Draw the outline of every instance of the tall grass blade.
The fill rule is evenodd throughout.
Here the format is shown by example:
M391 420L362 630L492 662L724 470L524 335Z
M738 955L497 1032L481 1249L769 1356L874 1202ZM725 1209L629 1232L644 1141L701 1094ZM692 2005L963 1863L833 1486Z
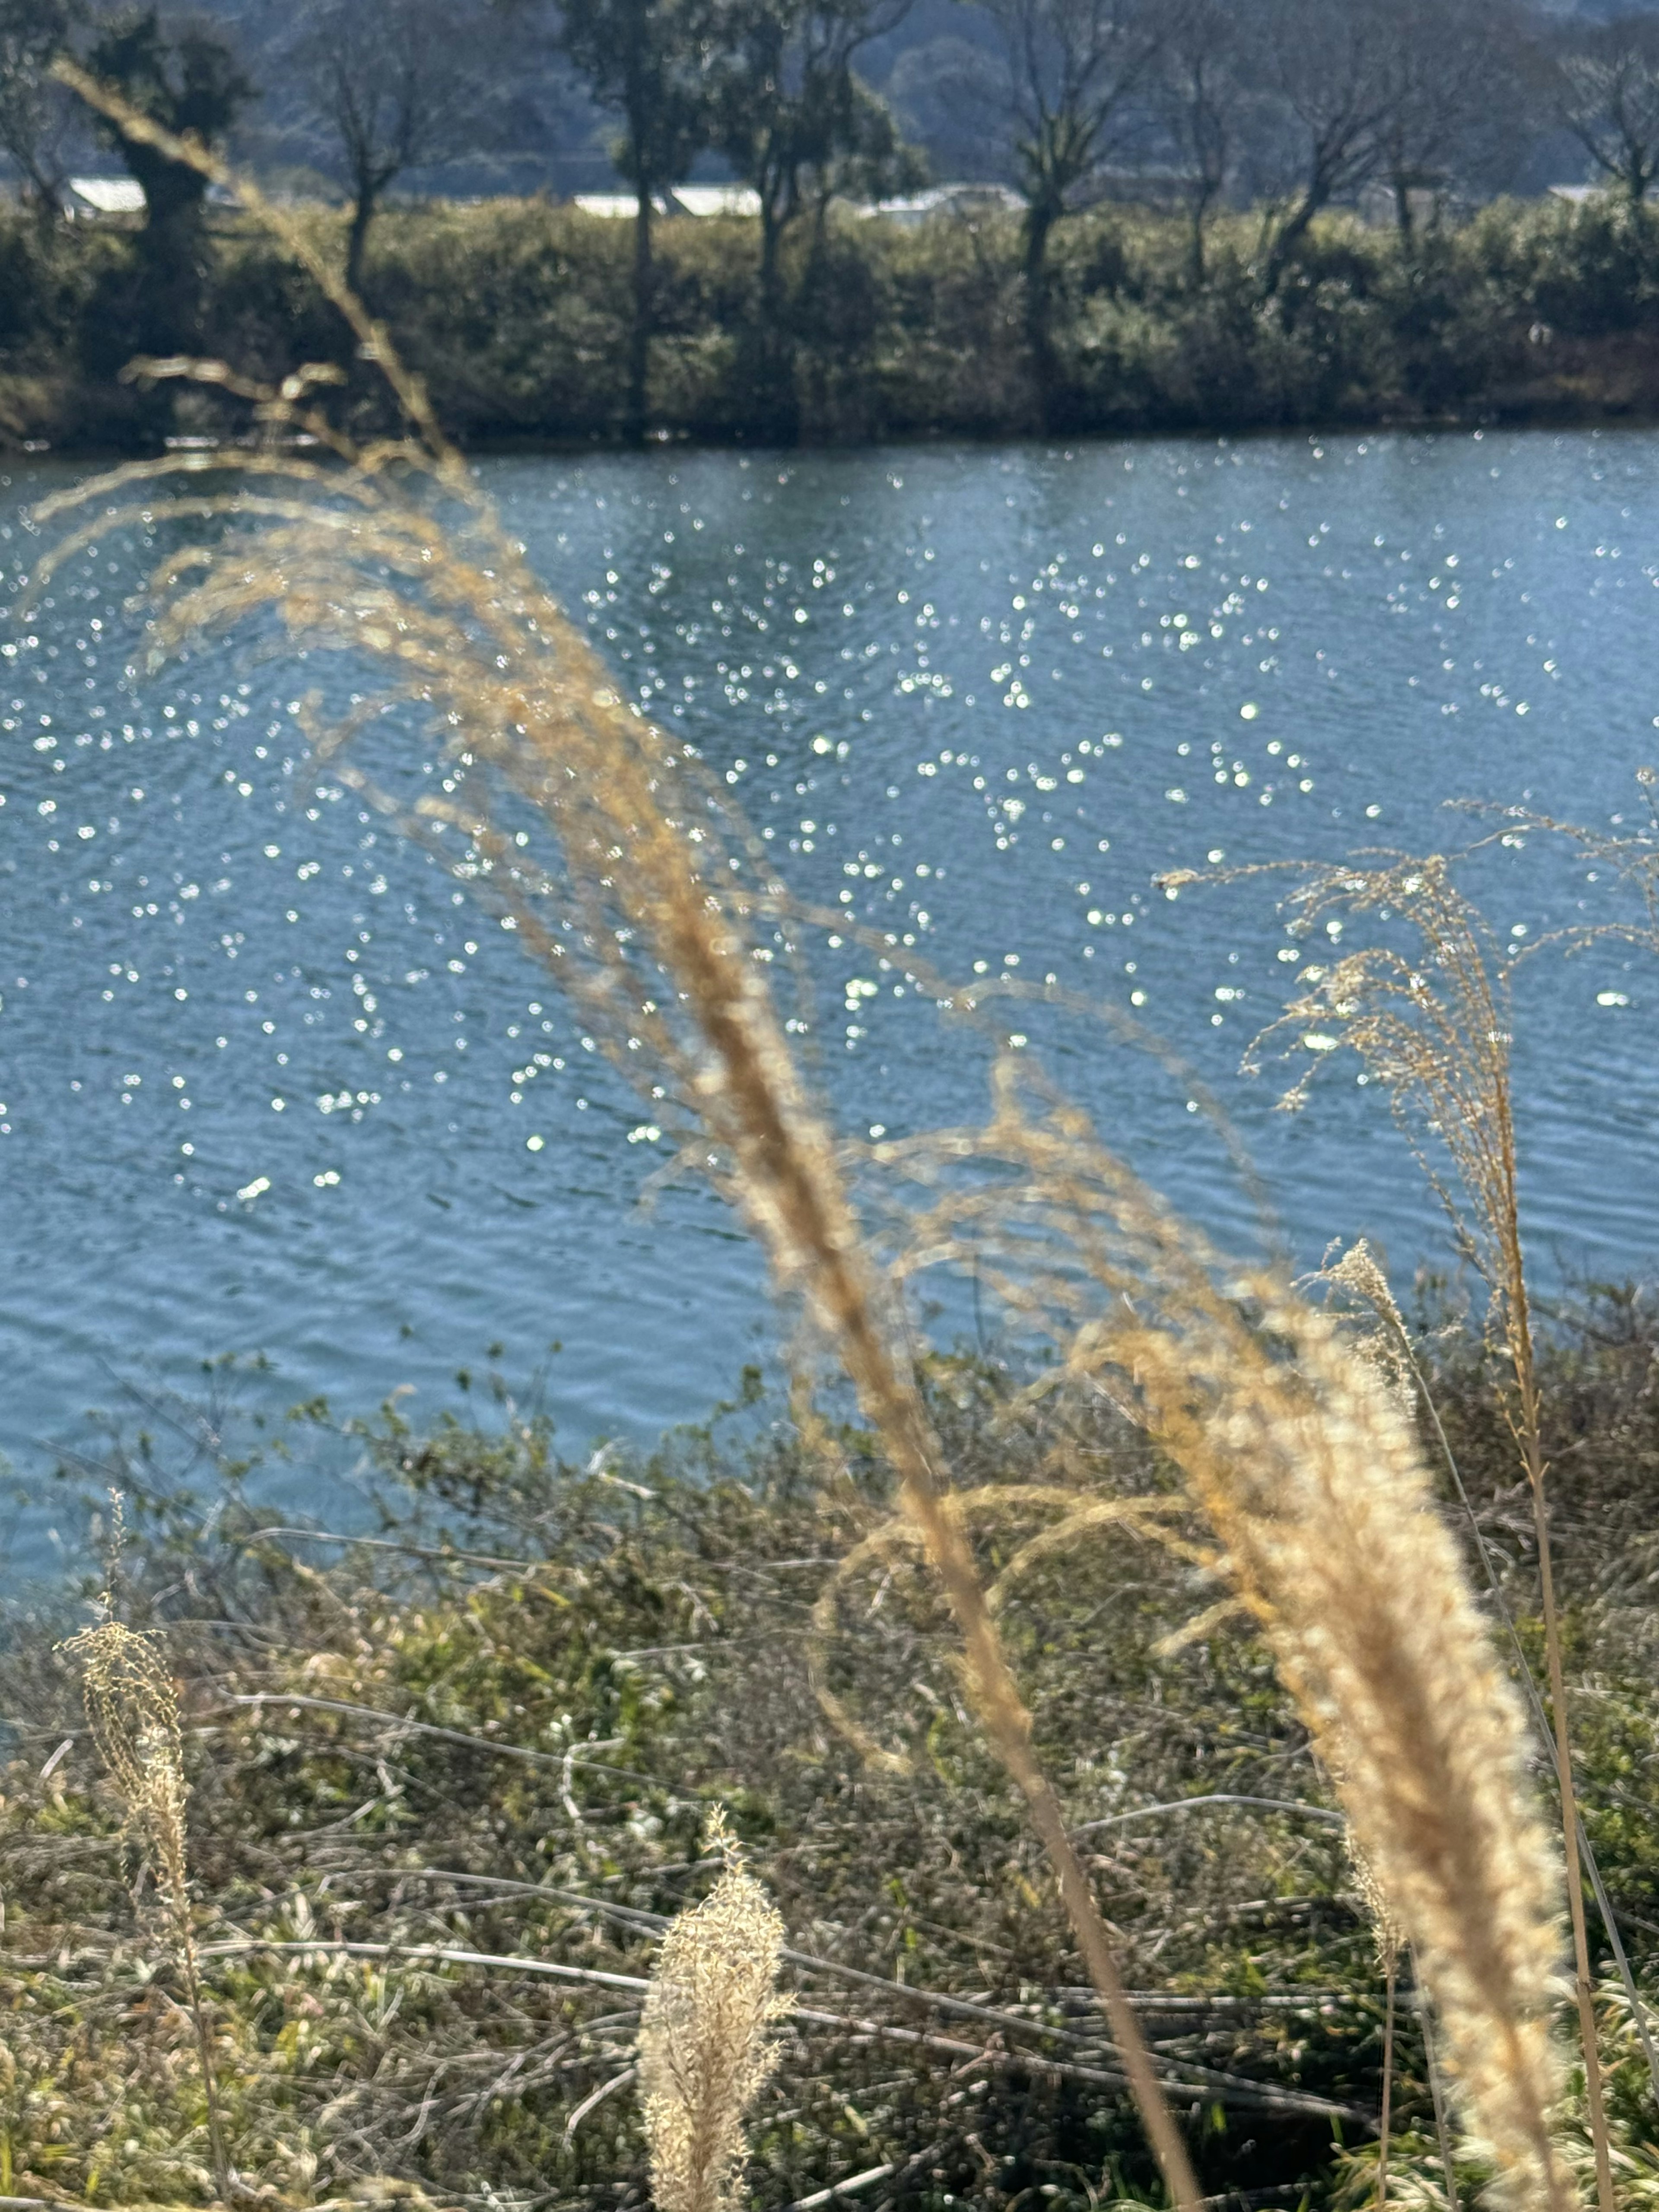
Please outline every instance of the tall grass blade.
M1288 902L1299 934L1328 922L1338 933L1355 915L1405 934L1407 944L1376 943L1302 969L1302 991L1246 1057L1258 1067L1266 1045L1308 1054L1308 1067L1282 1103L1299 1106L1316 1069L1340 1043L1356 1051L1390 1098L1396 1120L1490 1291L1492 1330L1509 1366L1509 1418L1529 1489L1538 1558L1553 1744L1559 1794L1581 2045L1601 2212L1614 2212L1614 2196L1585 1917L1578 1819L1549 1521L1540 1402L1520 1217L1510 1055L1511 1025L1508 964L1480 911L1458 888L1447 855L1360 854L1337 866L1309 866Z

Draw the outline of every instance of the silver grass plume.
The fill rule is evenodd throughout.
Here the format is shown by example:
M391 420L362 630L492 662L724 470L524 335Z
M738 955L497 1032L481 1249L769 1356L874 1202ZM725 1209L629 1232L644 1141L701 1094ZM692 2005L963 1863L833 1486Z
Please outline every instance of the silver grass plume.
M190 137L178 138L69 62L54 71L128 137L234 191L247 215L281 240L341 314L403 410L407 436L359 447L331 420L315 390L342 373L313 364L266 388L221 363L177 357L134 365L135 374L210 385L252 403L259 440L119 467L38 508L37 520L76 509L82 520L32 568L37 592L74 552L152 514L157 483L172 483L169 519L210 525L210 543L173 546L154 573L155 655L274 616L301 654L368 656L385 682L337 726L323 727L314 702L300 708L320 763L428 848L557 976L616 1066L650 1097L653 1121L678 1133L683 1162L712 1176L742 1209L784 1291L796 1292L854 1388L956 1619L979 1718L1039 1834L1172 2202L1194 2212L1200 2194L1056 1789L1034 1751L1032 1724L953 1499L950 1468L921 1386L901 1287L878 1267L832 1127L811 1088L767 977L775 951L793 963L801 916L725 790L687 745L636 708L535 574L437 422L424 389L306 228ZM441 788L399 798L342 753L382 709L410 710L443 734ZM896 933L883 933L884 957L904 958Z
M777 2063L779 2051L769 2031L790 2006L775 1985L786 1929L780 1916L744 1865L740 1847L718 1808L708 1819L705 1844L724 1856L725 1868L706 1900L675 1918L664 1936L643 2010L638 2061L641 2102L657 2212L726 2212L738 2202L735 2176L745 2150L745 2116Z
M1229 1570L1255 1615L1337 1787L1360 1856L1432 1992L1466 2125L1490 2145L1509 2203L1538 2212L1569 2201L1547 2124L1559 2083L1547 2026L1547 2002L1558 1961L1558 1877L1526 1791L1524 1716L1471 1596L1453 1542L1434 1510L1415 1439L1394 1395L1342 1345L1333 1322L1262 1279L1246 1285L1260 1319L1249 1332L1218 1304L1177 1330L1138 1330L1128 1355L1150 1416L1225 1545Z
M1232 1267L1099 1140L1087 1116L1012 1051L993 1068L994 1115L983 1128L936 1132L878 1149L926 1200L905 1209L895 1267L908 1280L941 1264L967 1268L1057 1358L1032 1389L1052 1392L1061 1378L1134 1419L1175 1465L1218 1540L1208 1560L1259 1626L1436 2004L1468 2127L1489 2142L1512 2207L1559 2212L1568 2200L1549 2133L1557 2079L1547 2024L1556 1990L1558 1887L1527 1785L1523 1714L1435 1506L1411 1415L1328 1315L1311 1308L1274 1273Z
M149 1847L155 1863L198 2050L210 2151L218 2197L228 2201L234 2180L225 2146L214 2073L211 2041L201 1990L191 1914L185 1824L188 1785L184 1771L178 1698L161 1638L108 1618L68 1640L62 1650L79 1665L88 1723L101 1759L124 1802L127 1835Z

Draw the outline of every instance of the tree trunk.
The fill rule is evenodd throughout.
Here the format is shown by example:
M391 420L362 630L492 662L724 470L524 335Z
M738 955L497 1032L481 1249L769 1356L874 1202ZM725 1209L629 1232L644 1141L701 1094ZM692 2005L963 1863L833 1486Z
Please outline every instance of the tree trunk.
M787 326L780 259L784 216L765 192L762 196L762 248L760 270L760 331L757 424L765 438L782 445L793 445L799 438L799 407L795 388L793 349Z
M1265 296L1271 298L1277 293L1294 252L1311 226L1324 201L1310 188L1292 214L1279 227L1273 240L1263 279Z
M42 228L50 230L64 220L63 183L47 176L36 161L25 161L14 151L13 158L24 171L24 195Z
M1396 167L1393 174L1392 184L1398 234L1402 246L1410 246L1413 234L1413 222L1410 198L1411 187L1405 172Z
M365 179L358 180L348 236L345 275L347 288L361 300L362 294L362 276L367 240L375 207L375 193L372 183Z
M1194 194L1191 206L1188 263L1189 283L1194 290L1201 289L1206 278L1206 225L1208 214L1214 195L1206 185Z
M1050 201L1039 199L1028 205L1025 224L1024 272L1026 337L1041 428L1046 432L1053 428L1058 394L1058 368L1053 343L1051 294L1048 246L1057 213Z
M635 221L632 319L629 337L623 438L635 447L644 444L647 425L647 386L650 344L653 317L654 271L653 257L652 199L647 179L636 176L636 212Z

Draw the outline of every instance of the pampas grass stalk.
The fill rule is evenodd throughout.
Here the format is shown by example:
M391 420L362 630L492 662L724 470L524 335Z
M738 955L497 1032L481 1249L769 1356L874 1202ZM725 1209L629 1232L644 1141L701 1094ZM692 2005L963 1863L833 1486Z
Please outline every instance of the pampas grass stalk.
M1362 1850L1435 1996L1468 2124L1491 2142L1511 2203L1558 2209L1567 2202L1547 2118L1557 2087L1546 2018L1554 1955L1553 1882L1540 1832L1522 1795L1525 1729L1518 1701L1496 1661L1449 1537L1436 1516L1413 1435L1385 1392L1343 1349L1328 1322L1258 1280L1261 1336L1245 1339L1234 1329L1139 1333L1128 1352L1155 1429L1179 1462L1225 1545L1227 1562L1304 1715Z
M88 1722L103 1763L124 1800L129 1833L147 1844L152 1854L198 2047L216 2190L221 2202L228 2202L233 2182L218 2104L211 2041L200 1983L191 1912L185 1814L187 1799L177 1695L159 1638L109 1619L77 1634L62 1648L80 1668Z
M1516 1675L1523 1688L1543 1747L1554 1759L1553 1730L1486 1539L1442 1420L1435 1399L1383 1271L1363 1237L1314 1279L1343 1291L1365 1308L1381 1331L1361 1337L1360 1346L1392 1378L1409 1385L1413 1403L1425 1413L1462 1513L1493 1604L1511 1648ZM1647 2005L1640 1993L1581 1811L1577 1815L1577 1850L1593 1892L1644 2054L1655 2099L1659 2101L1659 2053L1650 2027Z
M686 1151L729 1192L763 1247L780 1290L798 1295L851 1381L950 1603L963 1640L965 1676L992 1746L1026 1801L1172 2201L1195 2208L1200 2196L1056 1795L1031 1747L1032 1722L1015 1680L967 1538L951 1511L949 1475L915 1378L902 1315L866 1251L830 1129L806 1091L767 985L751 927L785 914L781 886L761 880L743 830L684 750L635 710L506 535L390 341L295 225L196 142L174 138L71 64L58 73L118 127L225 185L301 258L374 358L410 422L410 436L359 451L312 398L325 373L311 370L263 392L217 365L179 360L139 365L149 375L191 378L251 396L272 434L305 430L345 465L331 469L274 442L253 453L192 454L112 473L37 511L45 518L75 505L96 514L35 568L36 586L75 550L143 515L144 503L107 504L143 478L234 470L249 481L239 488L191 489L169 511L225 527L216 547L173 556L152 579L164 607L158 650L274 611L297 647L375 659L388 689L345 729L315 733L335 773L453 860L453 830L471 857L458 865L584 1008L601 1043L633 1081L659 1073L677 1093ZM400 702L447 732L451 767L442 790L407 806L374 787L339 750L378 707ZM553 834L553 852L535 861L496 817L483 772Z
M733 2179L744 2150L744 2118L778 2063L778 2048L768 2031L790 2008L775 1988L786 1932L781 1919L744 1864L742 1850L717 1809L708 1822L704 1848L724 1857L724 1868L708 1899L677 1917L665 1934L644 2006L639 2044L639 2084L657 2212L731 2212L739 2200Z
M1448 856L1360 855L1334 867L1311 866L1291 899L1296 931L1305 933L1330 918L1360 915L1399 921L1416 941L1411 953L1373 945L1302 970L1303 990L1246 1058L1257 1066L1267 1041L1310 1052L1310 1067L1282 1103L1300 1105L1316 1066L1340 1042L1353 1048L1389 1094L1395 1117L1491 1295L1492 1328L1510 1370L1507 1414L1528 1486L1537 1550L1553 1755L1557 1771L1580 2035L1600 2212L1614 2212L1614 2196L1586 1925L1578 1815L1550 1531L1542 1413L1522 1235L1510 1054L1511 1024L1508 964L1480 909L1456 887Z
M1012 1313L1053 1340L1062 1373L1137 1419L1176 1466L1221 1545L1210 1561L1254 1618L1299 1707L1352 1832L1437 2003L1464 2118L1491 2143L1512 2203L1542 2211L1566 2202L1548 2118L1558 2084L1547 2027L1557 1950L1555 1880L1525 1785L1525 1721L1433 1500L1410 1411L1388 1378L1351 1350L1334 1323L1273 1275L1231 1269L1098 1141L1083 1113L1048 1088L1024 1054L1007 1054L994 1070L993 1116L983 1131L948 1131L881 1149L934 1195L913 1218L901 1267L973 1263Z

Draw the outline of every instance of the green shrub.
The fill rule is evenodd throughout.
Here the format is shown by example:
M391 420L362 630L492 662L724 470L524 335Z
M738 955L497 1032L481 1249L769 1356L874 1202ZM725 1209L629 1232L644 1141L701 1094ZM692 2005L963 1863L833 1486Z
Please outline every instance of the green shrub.
M1080 433L1629 411L1659 404L1659 214L1596 202L1494 203L1462 226L1431 227L1408 241L1337 213L1314 224L1272 295L1264 292L1264 221L1257 212L1224 213L1210 226L1206 281L1193 285L1184 217L1102 206L1062 223L1053 241L1053 295L1066 426ZM442 417L465 440L613 441L622 433L619 374L630 311L631 227L539 200L391 207L376 227L368 272L372 301L428 381ZM1019 222L1009 216L902 228L833 210L822 227L804 217L785 240L787 322L803 437L816 442L1027 434L1038 421L1024 334ZM67 442L152 441L171 425L174 395L145 398L121 384L138 279L132 234L97 224L43 228L16 209L0 215L0 428ZM757 339L758 241L751 222L725 218L661 222L650 411L665 435L722 442L756 435L751 376ZM344 405L365 428L386 404L371 374L355 362L340 319L266 238L222 219L214 239L208 321L211 342L239 365L274 379L306 360L342 359L351 371ZM318 229L341 231L343 218L318 209Z

